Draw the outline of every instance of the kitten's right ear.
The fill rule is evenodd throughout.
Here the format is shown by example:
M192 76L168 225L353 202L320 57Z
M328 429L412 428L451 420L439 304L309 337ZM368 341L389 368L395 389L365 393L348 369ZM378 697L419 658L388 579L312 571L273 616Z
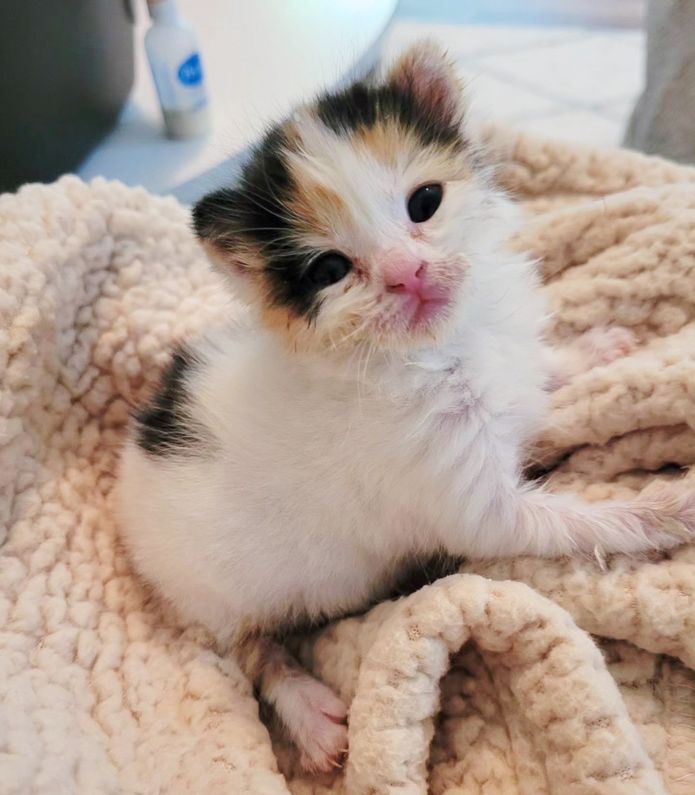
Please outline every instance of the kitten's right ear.
M226 279L238 296L250 303L257 299L257 279L253 276L260 268L260 263L255 259L251 250L244 246L238 235L239 208L242 200L240 192L236 190L225 188L206 195L193 207L192 216L194 231L201 242L211 262Z
M234 229L234 222L238 214L241 197L239 191L233 189L225 188L206 195L193 207L192 215L194 231L201 241L216 247L225 248L232 240Z

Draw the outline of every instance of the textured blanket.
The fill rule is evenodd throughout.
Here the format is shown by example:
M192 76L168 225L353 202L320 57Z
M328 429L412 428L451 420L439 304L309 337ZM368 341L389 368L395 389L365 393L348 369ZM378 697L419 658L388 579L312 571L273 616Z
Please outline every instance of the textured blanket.
M112 519L110 498L123 428L130 408L151 388L174 340L191 335L235 310L188 231L186 211L174 202L113 183L65 178L51 186L32 186L0 198L0 583L0 794L200 793L234 795L437 793L494 795L695 793L695 548L645 560L552 562L529 559L473 566L397 602L379 605L366 616L343 621L300 643L302 658L350 703L350 756L345 770L319 779L304 775L278 731L263 724L250 685L200 628L186 626L133 576ZM528 209L528 221L516 244L541 258L553 313L550 333L562 341L597 325L618 324L632 328L640 343L627 357L574 378L556 392L547 428L528 458L535 472L547 475L551 488L575 490L591 500L638 490L654 477L672 477L695 460L695 171L623 152L587 152L523 137L497 143L505 163L499 177Z

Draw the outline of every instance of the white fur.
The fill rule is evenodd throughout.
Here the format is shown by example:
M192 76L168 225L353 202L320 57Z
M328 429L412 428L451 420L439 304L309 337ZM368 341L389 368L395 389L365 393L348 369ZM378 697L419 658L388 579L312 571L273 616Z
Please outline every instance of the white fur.
M472 265L456 332L442 346L403 353L376 352L364 367L349 354L288 354L273 334L255 328L220 334L197 348L206 363L191 383L195 415L214 439L203 456L152 458L130 441L124 452L119 490L123 529L138 569L175 603L186 618L203 622L222 638L232 638L238 629L273 627L303 616L332 615L362 607L387 587L398 561L413 554L444 550L474 557L522 554L566 554L577 545L588 551L601 541L597 536L569 538L560 520L526 526L519 518L524 495L519 478L521 447L535 429L545 407L543 361L539 330L542 313L531 264L509 255L500 261L482 260ZM627 537L611 539L609 549L640 549Z
M119 491L124 532L139 569L179 606L187 617L202 621L224 637L245 623L270 628L295 616L333 614L363 606L386 586L398 560L442 547L461 554L504 552L507 539L501 528L513 524L514 506L509 498L519 483L519 446L534 429L545 405L539 336L543 313L532 265L521 257L489 250L470 228L456 233L462 246L474 239L454 328L441 345L402 352L368 351L357 349L289 354L275 335L255 327L220 333L197 346L205 363L189 388L195 397L194 414L214 440L205 456L159 459L144 454L132 441L125 448Z
M190 620L203 622L224 642L251 630L269 631L292 621L358 610L388 590L403 558L441 551L473 557L568 554L575 551L631 552L678 543L695 525L695 498L669 495L630 504L589 506L522 485L520 476L523 448L537 428L545 410L546 356L541 339L544 314L533 263L503 248L514 222L513 208L478 175L447 179L447 164L432 153L415 155L386 168L306 117L300 126L305 147L303 171L336 191L353 208L345 228L334 229L334 238L309 241L312 245L336 249L370 264L368 280L353 278L327 288L319 315L307 328L298 350L290 351L278 332L266 331L252 317L244 327L216 333L196 345L202 364L191 377L192 413L209 437L196 454L154 457L129 440L124 451L118 494L122 529L137 568ZM378 262L395 248L430 263L433 275L449 285L453 302L445 320L417 336L397 322L399 296L384 296ZM444 203L416 235L405 214L405 198L417 185L434 180L445 182ZM305 727L321 716L302 713L289 729L308 755ZM277 703L294 703L295 691L271 695Z
M288 352L280 338L249 321L245 328L219 332L196 347L204 363L190 382L194 417L211 436L202 455L153 458L129 440L124 451L118 492L123 531L138 570L172 600L187 619L201 621L225 640L251 628L271 629L286 622L358 609L387 589L401 559L440 550L473 557L525 554L562 555L578 549L634 552L655 545L632 509L615 507L611 519L541 492L530 493L519 483L523 447L537 428L545 407L545 359L541 336L544 312L532 263L503 250L473 225L450 232L466 255L467 268L454 317L438 344L408 350L352 349ZM504 201L490 194L486 203L507 218ZM659 544L679 539L673 525L670 536L658 535Z

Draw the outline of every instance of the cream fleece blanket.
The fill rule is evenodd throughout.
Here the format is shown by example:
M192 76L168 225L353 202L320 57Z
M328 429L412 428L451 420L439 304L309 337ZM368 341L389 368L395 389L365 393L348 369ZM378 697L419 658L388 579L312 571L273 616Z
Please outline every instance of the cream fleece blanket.
M262 724L252 692L233 660L221 656L202 629L182 626L132 575L111 517L110 492L127 412L156 379L172 342L224 317L233 308L188 231L186 211L173 201L100 180L87 185L70 176L51 186L30 186L0 199L0 534L0 794L185 793L271 795L464 793L553 795L695 793L695 548L650 561L608 560L603 571L591 562L546 562L529 559L471 567L400 601L330 627L299 648L306 662L350 702L350 755L346 771L313 779L298 771L292 750ZM595 498L637 490L661 469L663 478L695 460L695 171L626 153L582 151L521 136L499 146L507 161L501 178L526 204L531 216L517 244L543 259L555 335L563 340L597 324L618 323L634 329L641 344L629 357L579 377L556 393L553 413L532 457L551 473L550 484Z

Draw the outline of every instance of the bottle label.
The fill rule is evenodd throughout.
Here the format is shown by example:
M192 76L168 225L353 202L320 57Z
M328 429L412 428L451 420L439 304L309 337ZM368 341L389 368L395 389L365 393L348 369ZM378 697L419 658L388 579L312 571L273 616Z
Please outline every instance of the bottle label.
M177 73L180 82L187 86L193 86L201 84L203 80L202 66L200 57L198 53L194 53L180 65Z
M199 53L194 52L187 55L185 59L175 61L163 59L151 62L154 79L162 107L167 110L184 111L194 111L208 104L205 90L202 65Z

